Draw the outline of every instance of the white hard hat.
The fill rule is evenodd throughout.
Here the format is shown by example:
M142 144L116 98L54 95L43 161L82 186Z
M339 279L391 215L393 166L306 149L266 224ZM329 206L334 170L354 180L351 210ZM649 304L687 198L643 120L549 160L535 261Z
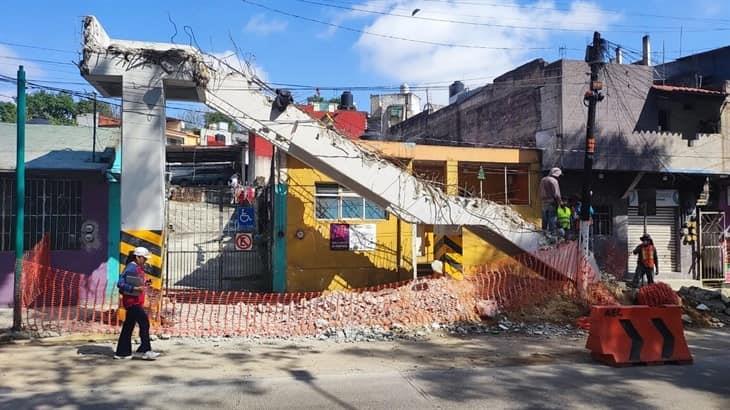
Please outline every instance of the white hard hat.
M554 177L560 177L562 174L562 172L560 168L555 167L550 170L550 175Z
M133 252L134 256L139 256L147 258L149 257L150 253L148 249L144 247L136 247Z

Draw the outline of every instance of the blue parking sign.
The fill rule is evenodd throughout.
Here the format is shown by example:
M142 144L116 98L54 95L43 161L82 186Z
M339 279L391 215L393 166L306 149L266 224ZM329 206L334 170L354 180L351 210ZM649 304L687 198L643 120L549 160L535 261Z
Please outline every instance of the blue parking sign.
M255 228L254 207L240 207L238 213L238 230L252 230Z

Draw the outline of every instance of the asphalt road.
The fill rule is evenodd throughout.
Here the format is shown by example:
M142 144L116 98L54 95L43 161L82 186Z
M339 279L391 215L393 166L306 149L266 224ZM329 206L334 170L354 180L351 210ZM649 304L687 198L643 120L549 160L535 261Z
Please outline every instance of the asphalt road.
M582 348L583 340L563 338L506 337L482 336L462 338L437 338L416 342L338 344L310 341L298 343L276 342L252 345L248 342L232 340L207 341L191 340L156 342L156 347L167 355L158 362L114 362L109 359L113 343L80 343L51 346L0 346L0 408L14 409L37 408L318 408L368 409L491 408L539 409L546 408L599 408L730 409L730 331L704 331L687 334L696 362L692 365L613 368L593 363Z

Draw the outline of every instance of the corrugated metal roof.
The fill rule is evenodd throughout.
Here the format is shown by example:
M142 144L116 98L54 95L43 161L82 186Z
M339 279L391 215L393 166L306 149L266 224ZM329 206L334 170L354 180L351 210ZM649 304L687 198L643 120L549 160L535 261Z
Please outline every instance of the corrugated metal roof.
M727 95L726 93L719 91L696 88L666 85L653 85L652 88L659 91L677 93L683 93L703 95L709 95L722 96Z
M91 127L46 125L26 125L26 148L25 152L26 168L30 170L67 170L84 171L105 170L112 164L108 162L98 162L102 159L99 154L107 148L118 148L120 141L120 128L97 128L97 162L92 162L93 131ZM16 164L16 141L17 135L15 123L0 123L0 167L0 171L14 171Z

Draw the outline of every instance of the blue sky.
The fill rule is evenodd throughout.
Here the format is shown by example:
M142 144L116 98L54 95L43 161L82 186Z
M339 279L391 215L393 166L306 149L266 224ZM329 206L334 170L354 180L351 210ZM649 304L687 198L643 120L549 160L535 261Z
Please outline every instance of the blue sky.
M185 43L190 41L183 26L191 27L199 46L209 52L224 53L234 49L231 37L267 81L322 87L324 97L339 95L340 90L323 90L327 87L392 86L407 82L421 91L428 87L430 97L437 102L446 101L446 85L460 78L472 87L482 85L512 67L538 57L551 61L561 57L583 59L585 46L595 28L612 42L640 51L642 34L651 34L654 61L670 60L679 56L680 40L683 54L730 44L730 8L724 0L570 1L496 0L282 0L136 1L49 1L8 2L3 9L3 27L0 33L0 74L14 75L19 62L24 61L31 79L48 81L48 85L79 90L90 88L79 83L84 81L70 62L77 61L81 42L81 16L95 14L113 38ZM354 91L359 109L368 110L368 94L381 92L377 88ZM0 85L0 99L15 95L12 87ZM309 90L295 93L297 99L302 100L313 93ZM64 51L39 50L21 45L56 49ZM278 10L266 10L250 2ZM168 14L176 24L178 33L170 22ZM356 31L367 31L378 35L369 35ZM350 31L332 25L347 27Z

